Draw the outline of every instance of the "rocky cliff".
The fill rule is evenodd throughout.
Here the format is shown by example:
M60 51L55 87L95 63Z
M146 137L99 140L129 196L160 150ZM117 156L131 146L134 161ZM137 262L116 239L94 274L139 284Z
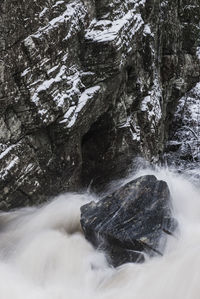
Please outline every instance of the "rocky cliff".
M197 83L194 88L187 93L179 101L170 126L169 135L169 139L166 145L166 150L164 155L168 165L173 166L181 172L183 172L195 182L199 185L200 173L200 83Z
M79 0L20 0L1 0L0 7L0 191L0 208L3 209L41 202L46 198L59 192L86 187L92 182L92 186L97 188L112 179L125 173L131 164L133 157L140 156L155 163L162 156L167 140L171 138L169 132L179 100L200 81L200 29L199 25L200 7L199 0Z

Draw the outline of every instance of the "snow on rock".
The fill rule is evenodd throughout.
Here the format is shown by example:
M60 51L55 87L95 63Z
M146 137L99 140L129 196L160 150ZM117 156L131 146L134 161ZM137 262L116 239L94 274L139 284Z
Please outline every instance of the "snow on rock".
M1 3L3 13L1 20L3 31L0 68L1 127L0 140L0 169L4 178L1 188L0 199L7 202L6 208L40 202L53 194L78 188L78 181L87 187L92 179L95 186L107 184L106 180L126 172L134 156L141 155L151 161L159 156L164 146L164 130L168 130L168 112L170 112L170 103L174 103L197 82L199 74L198 60L195 49L198 43L195 24L199 21L198 14L198 1L194 0L196 7L184 11L183 5L172 1L121 0L82 0L18 1L6 0ZM187 25L188 13L194 16ZM90 156L92 147L95 157ZM99 177L103 182L99 185Z
M198 120L200 121L199 117L200 109L200 82L198 83L197 83L195 87L190 91L186 97L182 97L179 101L179 102L176 113L175 112L175 117L180 117L180 116L184 118L184 122L186 123L190 123L190 121L194 122L197 124L198 124Z
M161 119L162 115L162 111L161 107L160 102L162 98L162 94L161 89L159 82L157 78L155 78L153 88L149 91L149 95L144 98L141 103L140 109L142 112L146 112L150 125L151 123L151 128L152 132L155 132L155 128L156 128L158 124Z
M17 157L13 157L15 158L10 161L9 162L6 166L6 167L0 170L0 179L4 179L9 173L10 169L11 171L13 167L16 167L19 162L19 158Z
M130 130L132 137L132 139L138 142L142 141L141 140L141 129L137 123L138 122L132 121L131 123Z
M144 31L143 32L145 36L148 35L154 36L154 34L152 32L149 24L146 24L144 27Z
M50 61L46 56L39 62L40 66L39 76L36 77L32 75L33 70L29 67L25 68L21 75L29 90L31 101L35 107L37 115L41 123L47 125L55 121L58 111L62 111L64 115L71 118L71 115L74 115L73 120L70 121L69 126L72 126L75 116L79 114L80 105L78 100L81 95L81 91L84 87L81 80L81 68L77 65L73 65L69 66L72 57L67 48L67 52L62 51L58 52L59 57L59 63ZM131 52L132 48L131 44L133 36L142 28L145 26L139 8L145 4L146 0L127 0L120 4L113 20L105 19L98 20L94 19L91 23L85 34L85 39L101 43L110 42L114 42L117 49L125 47L124 53L121 57L119 64L121 68L125 60L125 51ZM60 9L61 12L54 17L49 19L49 21L45 26L41 26L32 34L24 40L24 45L27 49L32 57L37 60L40 59L37 48L38 40L41 43L51 36L57 30L62 27L66 33L62 42L67 42L80 31L81 27L85 24L86 8L81 1L76 0L67 4L63 1L57 1L51 9ZM50 7L45 7L39 14L39 18L47 17ZM150 34L150 27L146 25L144 29L145 34ZM51 101L51 106L47 103ZM41 73L41 66L43 69Z
M125 29L127 25L130 25L130 22L134 21L134 25L131 31L132 35L134 35L140 28L144 23L144 22L140 14L135 12L137 11L135 9L130 11L124 16L120 19L116 20L112 22L108 20L93 21L91 24L91 28L88 29L85 36L87 40L92 40L98 42L109 42L114 40L119 37L119 32Z
M48 8L46 7L40 12L39 17L42 18L48 10Z
M200 60L200 47L197 47L197 49L196 54L199 60Z
M85 7L82 2L76 0L67 4L63 1L57 1L51 9L59 9L60 13L55 18L50 18L48 23L44 26L40 26L37 31L26 38L23 43L27 50L35 61L35 64L32 68L28 67L21 73L21 77L29 90L30 96L30 100L35 107L35 111L41 123L47 125L55 121L58 111L64 114L73 102L76 102L81 93L79 89L83 88L83 84L81 83L79 66L76 57L72 58L67 46L66 48L66 53L63 49L63 43L68 43L70 39L77 39L76 35L81 31L85 21L86 11ZM48 55L42 56L40 51L48 51L47 47L40 49L40 44L46 44L46 40L50 39L48 43L49 48L53 48L61 32L65 32L65 36L59 43L61 50L55 54L54 60L52 54L50 59L47 59ZM39 15L41 18L48 13L49 8L45 7ZM77 64L73 64L73 59L74 59ZM37 77L34 73L38 73ZM48 102L51 102L50 106Z
M174 118L170 134L170 139L168 143L167 151L169 152L169 160L172 154L176 159L173 158L174 164L179 166L181 169L183 164L185 169L185 170L190 169L196 168L198 163L200 162L200 81L188 94L180 99L178 105Z
M63 123L67 123L66 127L69 128L73 127L79 114L88 102L89 101L93 100L94 96L99 92L100 88L100 86L95 86L85 90L81 95L80 97L77 105L70 108L64 116L64 119L60 121L61 125Z
M127 128L128 128L131 134L132 138L132 140L139 142L141 139L141 135L140 137L141 130L136 120L136 116L133 117L129 116L124 124L120 125L119 127L120 129Z
M86 31L85 38L87 42L92 43L108 44L115 49L116 55L119 51L123 51L120 62L117 62L119 69L123 66L127 55L130 55L133 49L134 45L134 36L144 28L144 21L141 14L141 7L145 6L146 0L141 1L135 0L127 0L123 2L117 2L118 7L117 14L112 18L108 13L108 19L104 18L99 20L94 19ZM112 11L111 6L109 11ZM113 56L113 60L115 59Z
M73 2L66 5L66 8L64 12L60 15L56 17L49 21L49 22L46 26L38 28L37 32L36 32L26 39L25 38L25 43L29 43L30 38L40 38L46 34L51 30L55 30L56 27L60 26L60 24L70 22L70 26L68 34L69 37L74 33L80 28L80 24L84 22L84 20L86 12L84 5L79 1L73 1ZM52 9L59 5L64 3L64 1L58 1L52 8ZM46 12L47 8L46 8L41 12L40 16L44 14Z
M0 154L0 160L4 158L15 146L16 145L12 145L10 146L6 149Z
M67 105L69 105L70 100L72 100L72 96L80 93L79 89L80 83L79 73L76 69L74 74L70 76L67 73L67 66L63 65L61 67L57 66L55 66L50 70L48 72L49 75L55 71L56 70L58 70L56 75L50 79L42 82L37 82L39 81L34 82L30 87L31 100L38 108L38 113L40 113L42 109L42 104L40 101L40 94L45 91L48 91L49 94L51 94L53 100L58 108L61 107L59 108L65 107L65 103ZM68 89L66 87L66 91L60 91L56 88L58 83L60 83L60 81L64 83ZM54 90L51 92L52 88Z

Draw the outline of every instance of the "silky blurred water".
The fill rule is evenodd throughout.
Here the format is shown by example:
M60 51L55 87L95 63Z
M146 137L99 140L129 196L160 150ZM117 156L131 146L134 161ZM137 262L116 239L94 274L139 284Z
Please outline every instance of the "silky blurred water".
M65 194L58 197L41 207L27 208L13 212L0 214L0 299L88 299L93 298L98 299L200 299L200 190L183 177L164 169L160 169L156 171L144 170L136 175L154 174L160 179L166 180L169 186L173 200L174 213L179 223L179 229L174 238L170 236L167 245L166 251L163 257L159 257L148 260L143 264L126 264L116 269L109 266L103 254L95 250L85 239L81 231L80 222L80 206L96 198L89 194ZM132 178L130 176L124 183Z

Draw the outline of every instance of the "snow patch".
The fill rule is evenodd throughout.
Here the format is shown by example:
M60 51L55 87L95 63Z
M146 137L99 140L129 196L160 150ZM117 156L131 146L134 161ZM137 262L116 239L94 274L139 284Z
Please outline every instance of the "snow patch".
M59 67L59 65L57 65L48 70L47 74L48 72L48 76L49 75L53 72L57 70Z
M200 47L197 47L197 49L196 54L198 59L200 60Z
M22 72L21 77L23 77L27 75L30 71L31 70L30 67L26 69Z
M0 154L0 160L4 158L16 145L12 145L10 146L4 151Z
M52 7L53 8L54 8L66 2L63 1L59 1L55 3Z
M1 179L5 179L5 178L9 173L9 171L19 163L19 159L18 157L14 157L14 159L10 161L8 165L0 171L0 177Z
M134 126L134 132L133 130L130 126L130 130L132 137L132 139L135 141L140 142L141 139L140 134L140 127L138 126Z
M151 130L154 134L155 130L155 128L160 120L162 116L162 112L161 108L160 101L162 97L162 94L159 82L157 78L154 79L154 84L152 89L149 93L149 95L145 97L141 103L140 108L140 110L147 113L148 121L150 122L151 126Z
M46 7L40 12L39 17L42 18L48 10L48 8Z
M60 120L61 125L63 123L67 123L67 128L71 128L75 123L79 113L81 112L84 107L88 102L88 101L92 99L96 93L100 90L100 86L95 86L85 90L81 95L79 99L78 105L70 107L66 114L65 113L64 118L61 122Z
M154 36L154 35L151 31L150 25L148 24L147 23L144 27L143 33L146 37L148 35Z
M178 127L173 135L173 140L170 140L169 142L170 146L174 141L179 142L180 145L177 151L178 155L182 157L186 156L190 156L194 163L195 162L200 161L200 81L188 94L180 99L178 105L177 110L174 116L175 123L180 123L179 127Z
M84 19L86 14L86 10L83 4L79 1L73 1L73 2L66 5L66 9L60 16L56 17L49 21L49 22L46 26L42 27L41 27L33 34L24 40L25 45L33 47L33 42L29 41L34 37L35 38L40 38L45 34L47 34L50 30L54 29L62 24L67 22L70 21L70 34L75 31L79 30L80 26L80 24L84 22ZM58 1L55 5L57 6L64 3L64 1ZM40 16L43 16L46 11L46 9L44 9L40 14Z
M127 14L120 19L118 19L112 22L109 20L102 20L98 21L94 20L93 21L90 26L90 27L91 28L86 31L86 39L91 40L98 42L109 42L115 40L121 30L129 24L130 22L134 21L135 23L132 30L132 34L134 35L141 27L144 23L143 18L142 20L141 14L137 13L136 12L134 8L134 10L130 10Z
M67 79L67 77L65 73L66 71L66 66L63 65L55 77L48 80L43 81L37 88L33 87L32 87L30 91L31 93L31 98L32 102L36 104L38 107L39 103L39 93L43 91L45 91L51 88L53 84L60 82ZM60 99L64 97L61 96L57 98L59 99L57 102L58 106L62 105L63 103L63 101L60 102ZM54 70L58 68L58 66L56 66L50 70L50 74ZM33 85L34 85L38 83L37 81L32 84ZM55 100L57 100L56 98Z

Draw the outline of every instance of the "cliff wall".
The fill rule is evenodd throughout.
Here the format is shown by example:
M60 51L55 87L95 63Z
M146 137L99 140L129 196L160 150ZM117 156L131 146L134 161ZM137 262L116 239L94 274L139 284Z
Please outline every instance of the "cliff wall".
M112 179L124 175L131 165L133 158L139 156L155 163L162 157L179 100L200 81L200 29L199 25L200 7L199 0L87 0L20 0L3 0L0 4L0 191L0 209L7 209L40 202L49 197L68 190L74 191L92 184L93 189L98 189Z

